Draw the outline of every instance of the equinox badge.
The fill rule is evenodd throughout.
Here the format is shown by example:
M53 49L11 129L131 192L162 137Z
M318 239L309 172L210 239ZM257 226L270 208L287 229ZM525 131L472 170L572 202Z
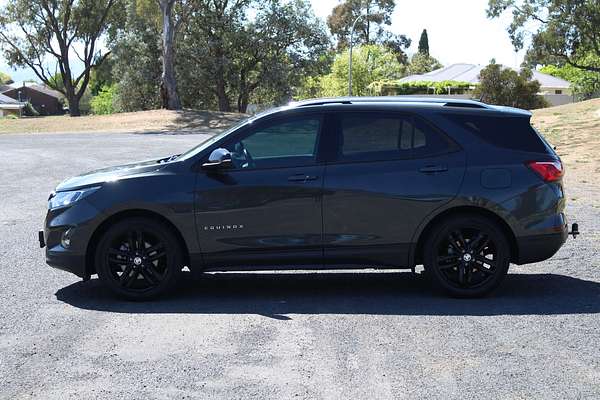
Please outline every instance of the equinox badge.
M206 231L211 230L234 230L243 229L245 225L241 224L235 224L231 225L213 225L205 226L202 228Z

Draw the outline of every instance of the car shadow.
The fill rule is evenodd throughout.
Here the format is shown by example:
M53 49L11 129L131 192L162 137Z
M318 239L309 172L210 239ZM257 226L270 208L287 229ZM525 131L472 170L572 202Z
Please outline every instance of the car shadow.
M428 281L421 275L409 273L362 273L245 273L207 274L195 279L184 279L185 283L179 286L175 293L163 299L147 302L130 302L116 299L96 279L86 282L78 282L58 290L56 294L57 299L78 308L89 310L123 313L257 314L281 320L291 319L290 314L362 314L385 315L447 315L468 316L586 314L600 312L600 283L554 274L509 274L502 286L493 296L479 299L460 299L448 298L432 290Z

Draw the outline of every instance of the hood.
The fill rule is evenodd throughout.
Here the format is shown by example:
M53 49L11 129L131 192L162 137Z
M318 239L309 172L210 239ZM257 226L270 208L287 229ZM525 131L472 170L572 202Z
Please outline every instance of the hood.
M164 168L166 164L175 158L175 156L170 157L128 164L115 166L101 169L85 173L84 174L69 178L59 184L56 188L56 192L79 189L83 187L94 186L107 182L113 182L128 177L145 174L158 171Z

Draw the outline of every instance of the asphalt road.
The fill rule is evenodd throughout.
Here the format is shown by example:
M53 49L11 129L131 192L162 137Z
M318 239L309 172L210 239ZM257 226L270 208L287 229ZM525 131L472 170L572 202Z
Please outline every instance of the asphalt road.
M357 399L421 398L434 399L600 399L600 202L596 199L572 202L568 207L569 216L577 216L583 235L575 241L571 239L551 261L515 268L495 297L477 300L447 299L432 291L421 276L408 273L327 273L221 274L184 282L177 295L166 300L147 303L130 303L113 299L95 280L83 284L73 275L46 267L35 236L43 221L48 193L64 178L93 168L178 153L206 138L201 135L70 134L0 135L0 398L81 399L181 398L266 399L306 398Z

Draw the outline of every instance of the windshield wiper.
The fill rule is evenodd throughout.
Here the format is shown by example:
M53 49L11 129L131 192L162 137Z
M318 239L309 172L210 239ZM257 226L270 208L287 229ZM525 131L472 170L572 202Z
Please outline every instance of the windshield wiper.
M169 157L158 160L157 163L166 163L174 160L180 156L182 154L177 154Z

